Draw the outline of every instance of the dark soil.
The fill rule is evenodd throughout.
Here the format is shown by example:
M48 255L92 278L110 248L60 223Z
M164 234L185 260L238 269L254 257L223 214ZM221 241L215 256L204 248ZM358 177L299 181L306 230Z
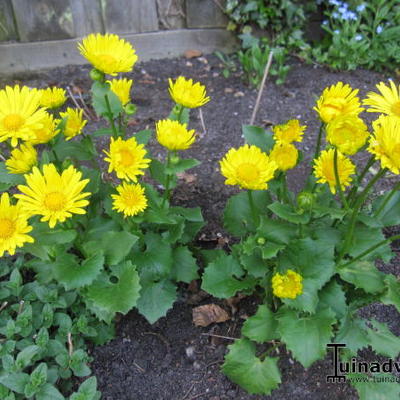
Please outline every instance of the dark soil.
M256 309L256 299L248 298L239 303L237 312L232 320L217 326L198 328L193 325L188 291L182 287L180 299L166 317L151 325L135 311L121 318L117 325L117 337L108 344L94 349L92 368L97 377L104 399L182 400L265 399L285 400L294 397L300 400L343 399L358 399L355 391L346 384L326 384L326 377L332 369L330 356L307 370L284 353L280 363L283 384L269 396L250 396L231 382L219 371L229 340L202 335L208 333L239 338L241 322L246 315L250 315ZM131 75L134 79L133 100L139 109L129 127L132 133L147 127L153 128L156 120L168 117L172 104L168 94L168 78L181 75L198 80L205 84L212 101L202 109L205 128L204 132L197 109L192 112L191 126L199 132L199 139L187 154L202 161L202 165L189 171L188 184L183 178L175 191L173 201L188 206L200 206L207 221L199 240L212 242L225 235L222 227L221 216L226 200L236 190L223 184L224 180L218 169L218 162L228 149L242 144L241 125L249 122L257 92L246 86L237 73L226 79L221 76L222 67L216 57L211 56L207 58L160 60L138 64ZM336 73L317 66L304 65L296 61L284 85L267 84L256 121L259 126L282 123L291 118L298 118L308 126L304 140L299 146L305 154L305 159L301 166L289 174L290 187L299 192L308 171L319 123L313 108L315 101L325 87L341 80L360 90L362 97L385 77L379 74L361 70L345 73ZM77 87L83 90L84 97L88 97L89 81L87 74L90 67L66 67L13 78L0 79L0 83L11 83L19 80L28 85L38 87L53 85ZM362 311L365 318L374 318L387 323L395 334L400 335L400 315L391 307L374 305ZM384 271L400 275L399 257L395 257L391 264L380 266ZM153 142L149 145L154 156L162 157L164 153L158 144ZM394 178L388 177L378 190L392 186ZM94 130L100 124L92 121L87 128ZM214 300L209 297L199 304L206 304ZM99 140L99 148L105 141ZM358 161L365 161L362 155Z

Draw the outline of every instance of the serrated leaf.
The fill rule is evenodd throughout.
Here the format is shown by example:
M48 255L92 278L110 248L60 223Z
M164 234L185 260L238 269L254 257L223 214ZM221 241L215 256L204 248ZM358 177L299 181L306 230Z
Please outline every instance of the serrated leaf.
M193 280L199 277L197 272L198 268L196 261L191 252L186 246L179 246L173 250L173 262L171 272L171 276L173 280L178 281L189 283Z
M25 368L30 364L32 360L40 351L40 347L35 345L31 345L26 347L17 355L15 362L16 366L21 370Z
M37 400L63 400L65 399L63 395L58 391L58 389L49 383L46 383L46 384L42 386L38 392L36 393L35 398Z
M195 159L179 159L179 161L175 164L170 164L170 166L166 168L165 167L165 172L172 175L177 173L182 172L197 166L200 165L200 161L199 161Z
M359 395L359 400L389 400L398 399L400 396L400 385L396 381L396 376L385 374L374 374L374 377L372 378L365 374L350 373L346 375L351 385L355 387ZM389 381L386 380L392 376L393 381Z
M387 290L382 294L381 299L382 303L386 305L394 305L400 313L400 280L391 274L387 274L384 279L384 283Z
M400 190L393 195L379 214L377 218L381 223L385 227L392 226L400 224ZM372 209L376 212L380 207L388 196L390 196L390 190L384 195L379 197L374 201L372 205Z
M5 184L6 188L5 190L9 188L11 186L15 186L21 184L25 182L23 175L19 174L11 174L6 167L4 162L0 162L0 182L4 184Z
M144 283L141 291L140 298L137 303L137 307L140 313L152 324L162 317L166 315L167 311L172 307L174 302L176 299L176 289L174 284L168 280L163 280L159 282L150 282Z
M29 383L30 378L28 374L24 373L12 373L8 374L5 374L1 376L0 377L0 383L6 387L14 392L21 394L23 394L25 386Z
M152 135L153 135L153 131L149 129L144 129L146 130L142 130L134 134L134 137L139 145L140 144L146 145L149 141Z
M373 293L382 292L385 287L384 280L385 274L379 271L372 262L366 261L358 261L352 263L345 267L339 267L338 272L341 278L347 282L352 283L356 288L360 288L369 293Z
M230 255L224 255L209 264L205 269L202 279L202 289L216 297L223 298L228 298L234 296L238 291L246 289L250 287L255 283L254 280L248 279L242 281L237 279L243 276L244 272L235 258Z
M97 380L95 376L94 376L85 380L79 387L78 392L74 393L70 396L70 400L94 400L96 397L98 392L97 391Z
M335 312L337 319L343 318L346 313L348 308L345 295L341 285L336 282L337 281L333 279L325 285L319 293L319 303L318 307L324 308L329 307Z
M369 328L367 331L369 342L373 350L379 354L395 359L400 352L400 338L394 335L385 324L379 322L375 320L371 321L373 328Z
M254 145L258 147L265 152L269 152L274 145L274 140L271 131L257 126L247 125L242 125L242 132L244 136L246 142L250 145Z
M256 314L246 320L243 326L242 330L242 334L248 338L254 341L259 343L263 343L274 339L278 339L279 337L277 330L278 323L273 312L269 309L267 305L260 305L257 310Z
M249 274L256 278L261 278L265 276L269 269L267 265L261 256L261 252L259 248L255 248L252 254L246 254L240 251L239 256L241 264Z
M92 153L81 141L60 141L54 145L53 149L56 153L58 158L62 160L69 158L73 158L81 161L85 161L90 160L94 157Z
M112 269L112 274L119 282L113 283L108 280L97 281L87 288L87 296L89 300L95 304L95 306L106 311L107 313L114 314L118 312L125 314L131 310L135 306L138 299L141 286L139 282L139 277L135 267L130 261L125 261L125 262Z
M230 197L224 211L224 226L227 231L237 236L243 236L250 232L255 231L256 227L253 218L247 193L243 191L238 194ZM271 200L270 194L266 191L253 191L254 204L258 214L262 214L268 211L267 207Z
M269 395L281 382L280 372L277 363L278 359L267 357L263 360L257 357L255 353L255 347L253 343L246 339L240 339L228 347L230 352L225 356L225 361L222 367L223 372L234 382L238 384L251 394L262 394Z
M262 215L260 217L260 225L257 230L258 235L276 243L288 244L296 235L296 226L288 222L281 221L276 219L272 219Z
M65 230L60 228L52 228L54 229L49 228L48 224L42 223L35 224L35 228L32 232L32 236L34 237L36 242L43 244L49 245L58 244L63 244L70 243L74 241L77 235L77 231L72 229Z
M355 317L352 313L346 313L345 317L340 320L340 326L335 338L335 343L344 343L346 346L354 355L357 354L358 350L362 349L368 346L368 341L366 328L365 321Z
M280 218L289 222L296 224L307 224L310 219L310 214L308 213L299 214L288 205L279 202L275 202L268 206L268 207L272 212Z
M269 259L275 257L279 252L281 250L285 248L285 245L272 242L273 241L267 241L267 243L261 247L261 252L263 260L264 259Z
M324 358L326 351L326 346L331 340L333 334L332 325L336 322L333 311L329 309L319 310L314 314L304 317L300 317L297 311L285 307L280 309L279 315L277 316L278 322L278 330L282 339L295 358L307 369L316 360Z
M67 253L59 255L53 265L53 274L56 280L64 286L66 290L77 289L91 284L96 279L103 267L104 263L104 256L100 249L97 253L86 259L81 264L78 260L76 256Z
M91 89L92 95L92 104L95 111L97 115L102 116L107 116L110 111L111 115L115 119L123 110L121 102L117 96L110 90L110 86L108 83L94 82ZM107 97L109 102L110 110L108 109L107 104L105 97Z

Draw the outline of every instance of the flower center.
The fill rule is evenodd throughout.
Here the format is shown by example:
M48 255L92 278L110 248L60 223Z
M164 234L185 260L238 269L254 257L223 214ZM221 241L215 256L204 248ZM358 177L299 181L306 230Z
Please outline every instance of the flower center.
M25 121L24 120L19 114L8 114L3 120L3 124L7 131L16 131L21 128Z
M52 192L47 194L45 198L44 203L47 208L52 211L60 211L64 208L65 202L65 198L63 194L59 192Z
M248 163L244 163L239 166L238 171L238 175L240 179L246 182L251 182L256 180L259 176L259 174L257 169L254 164Z
M126 206L130 207L137 206L138 202L138 196L134 193L127 193L123 196Z
M108 54L101 54L97 56L98 60L104 65L108 67L112 66L116 61L114 57Z
M328 102L324 104L321 110L321 115L322 119L326 122L330 122L333 118L337 117L343 110L346 103L345 99L339 98L333 98Z
M400 116L400 100L396 102L392 105L391 110L392 112L398 116Z
M135 161L135 157L130 151L125 149L121 149L119 152L120 156L120 160L121 164L125 167L131 166L134 162Z
M15 231L15 222L7 218L0 218L0 238L3 239L7 239L11 237Z

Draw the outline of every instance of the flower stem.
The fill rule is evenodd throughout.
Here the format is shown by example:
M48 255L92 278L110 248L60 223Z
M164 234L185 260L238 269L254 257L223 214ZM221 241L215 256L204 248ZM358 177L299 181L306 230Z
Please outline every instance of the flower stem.
M317 139L316 150L315 148L314 159L315 159L319 156L321 145L322 139L322 135L325 123L321 122Z
M248 198L252 216L253 222L255 226L256 229L258 225L258 220L257 211L254 202L253 195L251 190L247 190Z
M351 264L352 263L357 261L361 259L378 248L395 240L400 239L400 234L398 234L390 237L380 242L369 248L362 253L355 257L351 260L348 262L344 264L339 266L338 268L343 268Z
M348 250L353 237L354 231L355 226L358 213L361 207L364 203L368 194L369 190L371 189L378 179L379 179L386 173L387 169L382 169L372 178L363 191L356 200L351 217L349 227L346 234L345 241L343 246L339 257L338 264L339 264Z
M170 187L170 181L171 175L168 173L166 173L166 181L165 190L163 195L162 206L163 207L166 201L170 199L170 190L169 185ZM171 153L169 150L167 153L166 168L169 168L170 165Z
M349 206L344 195L341 184L338 171L338 151L336 147L335 146L334 155L334 171L336 186L337 189L342 203L346 210L348 210Z
M384 200L376 212L375 211L374 217L377 218L388 203L394 195L400 188L400 182L398 183L397 183L388 195Z
M113 137L116 138L118 137L118 131L115 125L114 119L113 118L110 103L107 94L104 95L104 96L107 109L107 117L110 123L113 133Z

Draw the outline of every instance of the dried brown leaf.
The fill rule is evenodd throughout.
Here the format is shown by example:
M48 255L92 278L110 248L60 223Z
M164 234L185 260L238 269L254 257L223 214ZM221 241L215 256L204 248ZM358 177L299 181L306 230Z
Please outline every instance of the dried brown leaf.
M209 304L205 305L199 306L193 309L192 313L193 321L196 326L200 326L205 327L213 323L217 323L224 322L230 319L229 315L224 309L219 306L215 304Z

